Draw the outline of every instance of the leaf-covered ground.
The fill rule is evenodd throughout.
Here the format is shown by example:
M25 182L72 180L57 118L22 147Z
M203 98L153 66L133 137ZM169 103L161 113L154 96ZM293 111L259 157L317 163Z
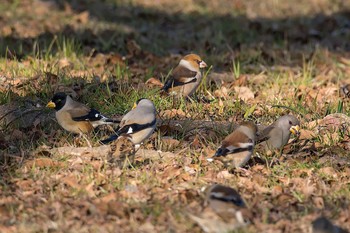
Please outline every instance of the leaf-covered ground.
M320 216L325 216L339 226L350 231L350 115L349 96L343 95L342 88L350 82L350 2L329 0L297 1L222 0L218 1L186 0L170 1L62 0L4 0L0 5L0 102L0 232L202 232L202 227L189 216L200 216L205 208L202 188L217 182L236 188L245 200L249 209L251 224L235 231L240 232L310 232L310 223ZM114 151L118 146L100 147L98 140L113 132L110 127L103 127L88 136L93 148L88 148L86 141L62 130L55 121L54 114L44 106L56 91L66 91L82 102L110 116L118 118L130 110L134 101L141 97L151 98L157 107L159 122L157 130L138 153L132 166L120 159L121 155ZM257 146L255 155L246 168L249 172L237 172L226 169L220 161L210 163L205 159L214 154L222 139L240 122L247 119L266 126L282 114L292 113L301 120L301 136L285 147L282 157L270 155L261 147ZM191 52L198 53L210 67L204 71L205 79L192 102L159 95L159 86L178 62L181 56Z

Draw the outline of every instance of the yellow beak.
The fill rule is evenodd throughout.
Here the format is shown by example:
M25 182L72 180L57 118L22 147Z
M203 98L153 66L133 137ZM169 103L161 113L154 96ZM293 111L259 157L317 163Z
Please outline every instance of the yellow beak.
M295 125L297 126L293 126L290 128L290 132L295 135L298 135L300 133L300 129L299 125Z
M55 108L56 106L54 102L51 101L47 103L46 107L51 108Z
M137 105L135 102L132 108L133 109L134 109L138 106Z

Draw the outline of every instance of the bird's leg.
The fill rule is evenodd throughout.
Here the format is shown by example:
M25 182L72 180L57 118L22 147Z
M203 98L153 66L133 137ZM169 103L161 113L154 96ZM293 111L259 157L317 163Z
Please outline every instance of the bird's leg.
M126 167L128 163L128 166L133 167L134 161L135 161L135 157L136 153L140 146L140 144L137 144L132 146L132 151L128 151L128 155L126 157L124 161L124 165L122 166Z
M269 165L271 168L273 164L277 163L282 156L283 148L279 149L274 149L272 152L272 158Z
M135 160L135 157L137 152L141 146L141 144L137 144L133 146L132 158L132 162L136 161Z
M283 148L281 148L279 152L279 161L283 162L283 161L287 160L287 155L283 153Z

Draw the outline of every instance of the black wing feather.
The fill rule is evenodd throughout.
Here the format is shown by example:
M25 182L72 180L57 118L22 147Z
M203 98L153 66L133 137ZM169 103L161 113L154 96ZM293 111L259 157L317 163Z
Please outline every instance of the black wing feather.
M196 82L197 80L196 78L197 72L189 70L189 69L182 67L177 66L179 67L175 68L173 72L166 81L162 89L162 90L166 91L170 88L178 86L181 86L189 83ZM189 81L185 82L177 81L181 78L194 78Z
M155 118L152 122L145 124L136 124L136 123L123 126L122 128L119 128L119 130L117 130L116 134L115 134L104 140L100 141L102 144L106 144L111 142L115 140L121 135L125 134L130 135L151 127L156 123L156 119ZM132 131L131 133L128 133L131 127Z
M245 205L245 204L241 197L237 194L232 194L224 196L218 196L214 194L212 194L211 193L210 198L226 202L231 203L232 203L237 206L242 207L246 206Z
M162 90L166 91L170 88L176 87L178 86L182 86L186 84L192 83L197 81L197 78L193 78L193 79L187 82L181 82L177 80L172 77L168 78L167 80L162 88Z
M76 117L71 118L76 121L97 121L102 119L103 117L103 115L98 111L94 109L91 109L87 115Z
M119 123L121 121L111 119L104 116L98 111L94 109L91 109L88 114L83 116L77 117L75 117L71 118L75 121L98 121L102 119L105 122Z
M218 157L227 155L228 154L233 154L242 152L246 151L250 151L253 150L253 146L249 146L247 147L242 147L244 148L239 147L232 150L228 150L227 148L219 148L216 152L214 156Z

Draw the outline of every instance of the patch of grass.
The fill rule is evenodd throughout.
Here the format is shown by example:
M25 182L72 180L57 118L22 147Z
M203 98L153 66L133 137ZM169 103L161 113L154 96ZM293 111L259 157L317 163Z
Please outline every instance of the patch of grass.
M225 136L232 132L232 127L189 132L185 129L196 121L240 122L247 119L266 125L271 123L281 115L289 113L298 116L306 130L317 130L308 128L309 122L333 113L350 114L349 99L339 97L337 90L343 82L347 82L348 60L337 38L337 29L324 29L317 22L332 22L337 19L337 28L342 27L340 14L334 11L340 3L326 1L329 11L326 18L319 14L317 20L309 15L322 10L314 9L308 1L297 5L273 1L259 2L252 0L243 3L227 1L221 3L197 1L190 4L164 0L156 4L152 2L107 0L103 2L90 1L78 7L73 1L47 7L47 2L33 0L34 7L44 12L37 17L29 13L28 4L17 1L4 2L0 7L0 25L9 25L10 31L3 27L0 31L0 83L5 85L0 92L0 105L16 102L19 106L29 100L44 105L58 89L77 93L77 100L110 116L122 116L130 110L137 99L148 98L153 101L162 120L184 120L184 129L166 134L181 143L169 152L177 154L173 158L141 159L130 167L120 168L103 157L87 154L61 156L34 153L39 147L75 147L88 146L85 140L63 130L55 121L26 128L0 128L0 141L1 167L6 169L0 189L6 207L1 225L10 225L20 232L56 231L109 231L116 228L127 232L140 230L141 225L157 232L170 231L199 232L200 228L186 216L187 207L199 214L203 210L204 194L199 192L201 186L217 183L227 184L238 190L254 213L254 225L234 232L251 232L264 231L274 224L276 231L290 229L299 232L309 219L320 212L313 201L313 197L322 197L325 202L324 211L340 221L345 213L350 189L346 179L346 167L349 157L343 143L349 140L346 130L318 132L316 138L296 143L283 162L278 156L269 156L263 151L258 151L268 164L254 164L247 168L251 174L228 173L220 163L207 163L206 157L218 147ZM204 78L194 98L187 100L162 95L158 87L148 87L143 83L153 76L164 82L178 62L173 58L191 52L198 53L209 66L203 73ZM217 86L211 79L213 72L233 75L235 81L248 77L241 85L250 89L255 95L254 99L246 101L239 99L231 84L224 82ZM145 143L144 148L167 151L169 147L163 140L161 131L156 136ZM95 148L99 145L98 141L113 130L109 127L102 127L87 138ZM28 161L42 158L52 161L46 166L26 166ZM319 171L328 166L336 168L338 187L333 176ZM312 195L299 182L309 179L315 189ZM227 96L220 98L214 94L222 86L228 89ZM161 115L167 110L177 110L182 113L171 117ZM140 51L133 51L127 44L132 40L140 47ZM287 197L285 208L270 205L279 201ZM40 81L32 81L20 88L16 85L38 76ZM316 27L323 40L304 32L313 32ZM33 181L33 186L18 185L21 181ZM279 220L283 220L286 226L278 226ZM331 45L335 43L338 50L333 50ZM68 226L66 219L71 219L72 224ZM288 204L290 194L293 205Z

